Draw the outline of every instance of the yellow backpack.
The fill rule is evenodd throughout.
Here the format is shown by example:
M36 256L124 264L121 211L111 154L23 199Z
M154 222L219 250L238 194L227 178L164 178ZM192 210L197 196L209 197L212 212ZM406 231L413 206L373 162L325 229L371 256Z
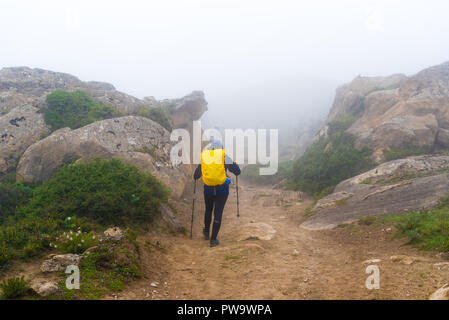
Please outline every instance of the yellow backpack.
M215 186L224 184L226 180L225 161L225 149L216 149L214 150L206 150L201 153L201 164L202 178L205 185L211 186Z

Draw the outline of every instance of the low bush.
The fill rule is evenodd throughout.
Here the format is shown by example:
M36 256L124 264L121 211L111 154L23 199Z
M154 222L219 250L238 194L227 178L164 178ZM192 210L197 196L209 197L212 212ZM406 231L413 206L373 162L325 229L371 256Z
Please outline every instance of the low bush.
M25 184L20 182L16 184L15 179L12 181L5 181L0 184L0 225L10 216L14 215L17 207L26 203L33 193L33 186L30 184Z
M170 111L168 109L160 107L154 107L148 106L142 108L138 111L138 115L148 118L156 122L169 131L173 130L172 129L172 123Z
M52 131L66 127L73 129L79 128L96 121L104 119L111 118L114 114L114 108L108 105L96 102L83 91L79 90L72 92L61 90L57 90L47 95L46 100L47 107L43 109L46 124L50 126Z
M71 216L83 217L105 226L135 224L145 222L151 222L154 216L159 213L161 203L166 201L168 197L168 191L154 176L149 173L141 171L135 166L116 159L105 160L99 159L91 162L85 162L61 168L52 178L35 189L33 196L26 206L21 207L20 211L24 214L30 214L41 217L52 217L63 220Z
M387 221L394 222L397 229L396 237L407 237L411 245L428 250L433 250L447 252L449 251L449 206L443 206L434 210L426 211L418 211L406 214L397 215L384 218Z
M39 217L27 216L22 218L11 219L0 226L0 266L2 266L11 260L29 258L39 254L48 247L52 235L63 227L63 221L52 218L45 218Z
M17 207L14 214L6 217L0 225L0 270L10 261L18 259L25 259L42 254L48 249L56 245L56 249L64 253L69 252L78 253L95 244L96 240L90 231L103 229L110 226L121 225L144 226L150 224L155 216L159 213L161 203L167 201L169 192L155 177L148 173L143 172L133 165L125 163L118 159L107 160L99 159L91 162L83 162L61 168L54 177L38 186L32 191L28 202ZM71 231L79 235L70 241L61 242L61 234L66 236ZM80 227L82 232L78 233Z
M413 146L404 145L404 146L400 148L390 149L383 150L384 162L398 159L402 159L410 156L417 155L428 154L432 151L428 148L423 147Z
M23 275L22 277L18 278L19 277L11 278L5 280L1 283L0 284L0 288L2 292L0 296L1 299L19 299L23 297L29 292L30 288L30 282L24 279Z
M320 199L332 190L339 182L368 170L375 165L370 158L372 151L367 148L356 149L354 146L355 137L345 132L351 121L343 119L329 124L328 137L322 137L306 150L302 157L295 162L288 179L288 185L292 188L305 191Z

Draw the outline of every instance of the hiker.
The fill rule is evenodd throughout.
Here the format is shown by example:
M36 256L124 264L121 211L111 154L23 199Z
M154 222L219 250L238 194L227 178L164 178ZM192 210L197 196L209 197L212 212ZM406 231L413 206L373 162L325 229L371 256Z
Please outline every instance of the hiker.
M205 214L204 221L205 226L203 232L205 240L209 240L210 230L210 226L212 219L212 212L214 209L214 218L212 232L210 239L210 247L216 247L219 243L217 236L221 225L222 215L229 193L229 185L231 182L227 175L227 169L237 176L241 173L239 166L231 158L227 156L220 141L212 140L210 145L206 150L201 153L201 164L199 164L194 173L194 179L196 180L202 177L204 185Z

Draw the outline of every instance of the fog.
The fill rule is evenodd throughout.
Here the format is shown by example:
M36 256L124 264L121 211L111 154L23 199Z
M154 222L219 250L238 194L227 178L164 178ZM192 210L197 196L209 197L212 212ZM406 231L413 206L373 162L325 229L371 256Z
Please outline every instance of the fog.
M359 75L386 75L394 73L412 74L426 67L449 60L449 45L446 38L449 33L449 1L357 1L304 1L224 0L80 1L48 0L36 1L2 0L0 7L0 67L21 66L36 67L74 74L82 80L110 81L117 89L141 98L150 95L159 99L180 97L194 90L203 90L209 103L209 112L203 117L207 125L222 127L293 127L310 118L324 117L331 105L335 88Z

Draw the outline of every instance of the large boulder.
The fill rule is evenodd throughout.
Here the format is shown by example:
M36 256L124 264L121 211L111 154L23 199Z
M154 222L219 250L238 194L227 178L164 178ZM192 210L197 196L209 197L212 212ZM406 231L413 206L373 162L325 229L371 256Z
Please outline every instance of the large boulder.
M29 147L21 158L17 168L17 180L40 182L51 177L62 165L81 160L87 160L99 157L105 158L118 157L134 164L145 170L149 171L157 177L171 189L173 195L179 196L183 193L185 184L190 177L190 168L182 165L173 166L170 160L170 150L172 146L169 137L169 132L157 123L149 119L136 116L128 116L119 118L105 120L96 122L79 129L73 130L66 128L58 130L51 135Z
M12 111L5 115L0 117L0 177L16 166L20 156L28 147L38 141L49 133L49 130L44 121L42 114L38 113L38 109L30 105L23 105L13 109Z
M300 226L309 229L316 230L333 228L341 224L351 223L363 216L378 216L386 214L399 214L415 210L424 210L433 208L439 204L439 200L447 195L449 188L449 175L447 171L449 167L449 156L416 156L404 159L396 160L385 163L367 172L344 181L337 185L333 193L319 200L312 210L310 218Z

